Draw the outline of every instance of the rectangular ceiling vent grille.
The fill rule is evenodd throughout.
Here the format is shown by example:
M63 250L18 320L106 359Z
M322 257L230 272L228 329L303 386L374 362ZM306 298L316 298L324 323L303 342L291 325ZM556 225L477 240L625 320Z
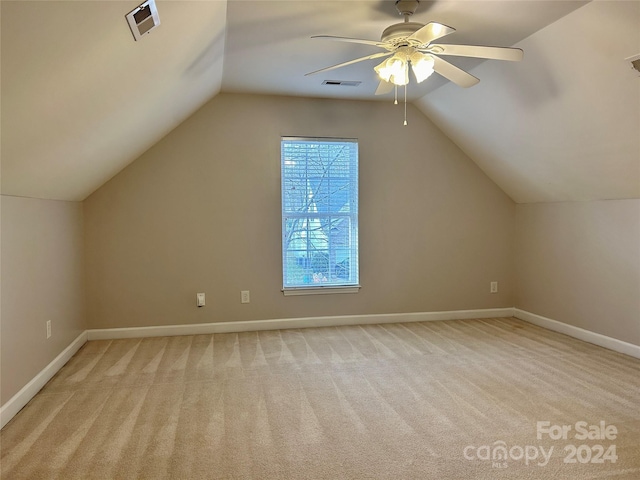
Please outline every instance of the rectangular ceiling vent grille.
M636 75L640 76L640 54L633 56L626 59L630 64Z
M155 28L160 24L159 17L155 3L155 0L147 0L125 16L135 40L138 40Z
M358 86L363 82L359 81L329 80L324 80L322 84L324 85L337 86L343 86L356 87Z

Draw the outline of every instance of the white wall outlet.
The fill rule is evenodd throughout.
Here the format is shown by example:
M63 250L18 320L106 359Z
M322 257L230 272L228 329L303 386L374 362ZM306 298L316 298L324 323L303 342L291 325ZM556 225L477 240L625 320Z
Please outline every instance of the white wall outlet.
M202 307L205 306L205 293L197 293L197 305L198 307Z
M492 281L490 284L490 293L498 293L498 282L496 281Z
M47 339L49 339L50 338L52 334L51 327L51 320L47 320L46 323L46 329Z
M248 291L241 291L241 303L246 304L250 303L250 292Z

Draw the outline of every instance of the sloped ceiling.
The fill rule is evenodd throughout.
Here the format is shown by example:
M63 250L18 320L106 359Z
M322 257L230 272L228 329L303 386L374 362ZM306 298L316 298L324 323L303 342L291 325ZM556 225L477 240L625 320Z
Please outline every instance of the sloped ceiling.
M82 200L137 157L219 92L222 74L226 12L226 3L218 1L164 2L159 6L161 25L139 41L135 42L124 16L138 5L139 1L3 1L1 5L2 65L2 193L6 194L53 199Z
M416 104L508 194L518 203L640 198L640 73L632 69L624 59L640 53L640 2L594 1L516 44L525 52L525 61L515 66L497 62L480 64L473 73L483 81L475 87L464 90L448 84L418 100Z
M1 1L2 194L81 201L220 91L392 101L389 97L373 97L376 85L371 61L332 71L329 75L305 77L303 73L374 52L367 46L309 39L310 35L325 34L377 39L384 27L400 21L392 0L342 1L241 0L157 1L162 26L135 43L123 16L141 3L137 1ZM556 0L460 1L422 2L412 20L424 23L434 20L458 29L446 42L512 46L517 44L525 49L525 60L518 64L455 58L450 61L481 78L481 84L465 91L435 76L409 92L409 97L449 135L516 201L578 200L588 198L628 198L639 194L633 183L640 158L638 149L639 81L621 59L640 52L637 1L596 1L598 10L586 10L585 2ZM329 87L321 85L324 79L362 81L361 87ZM590 58L607 67L606 74L596 70ZM604 14L603 24L594 19Z

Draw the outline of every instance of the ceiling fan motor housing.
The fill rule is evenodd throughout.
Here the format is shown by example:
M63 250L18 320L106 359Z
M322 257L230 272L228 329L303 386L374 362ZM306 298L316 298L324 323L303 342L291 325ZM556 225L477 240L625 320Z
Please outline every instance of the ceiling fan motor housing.
M408 44L405 40L418 30L424 26L424 24L415 22L401 22L387 27L383 32L381 36L381 42L389 42L395 45L397 45L404 42Z

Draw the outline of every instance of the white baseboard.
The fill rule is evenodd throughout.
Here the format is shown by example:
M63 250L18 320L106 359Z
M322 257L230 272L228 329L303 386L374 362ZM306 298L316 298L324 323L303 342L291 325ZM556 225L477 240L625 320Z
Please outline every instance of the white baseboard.
M145 337L245 332L251 331L353 325L392 323L434 321L444 320L507 317L513 316L513 308L498 308L496 309L462 310L437 312L361 315L316 317L213 323L181 325L103 329L87 330L88 340L98 340Z
M568 324L564 323L522 310L515 308L514 313L515 317L544 328L561 333L611 350L631 356L636 358L640 358L640 346L629 343Z
M515 308L498 308L494 309L464 310L435 312L316 317L199 324L103 329L88 330L82 333L46 367L5 404L0 407L0 428L4 427L36 394L88 340L99 340L129 338L241 332L266 330L371 324L395 323L490 318L515 317L533 324L640 359L640 346L629 343Z
M239 332L282 329L367 324L373 324L463 319L508 317L513 316L513 308L500 308L496 309L465 310L436 312L364 315L300 318L200 324L85 330L59 355L4 405L0 406L0 428L4 427L44 386L88 340L97 340L165 336L171 336Z
M88 340L87 331L84 331L66 348L62 352L6 403L0 407L0 428L2 428L35 396L45 385L71 358Z

